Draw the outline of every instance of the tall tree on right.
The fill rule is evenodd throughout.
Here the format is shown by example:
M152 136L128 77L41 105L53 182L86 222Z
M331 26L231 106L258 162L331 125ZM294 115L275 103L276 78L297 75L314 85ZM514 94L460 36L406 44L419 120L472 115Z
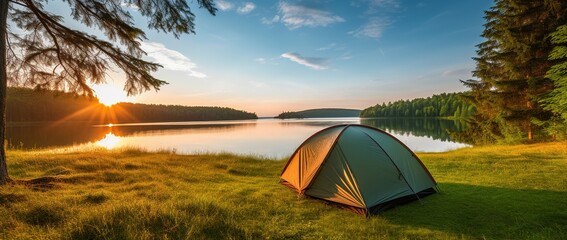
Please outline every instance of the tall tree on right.
M554 88L541 102L545 110L550 110L553 114L552 118L548 121L541 124L549 134L558 139L567 139L567 25L561 25L555 32L551 34L551 41L554 47L549 56L549 59L556 62L547 73L546 77L550 79L554 84Z
M535 126L532 122L544 122L549 120L552 114L541 106L540 101L544 96L553 90L553 83L546 77L546 73L554 63L547 58L553 47L548 37L557 27L566 23L567 19L567 1L561 0L495 0L495 5L485 13L486 24L482 35L486 40L477 46L476 68L473 72L474 79L470 79L462 82L472 90L465 97L476 105L477 110L474 125L478 126L477 130L482 131L485 136L484 140L493 141L514 141L534 138Z

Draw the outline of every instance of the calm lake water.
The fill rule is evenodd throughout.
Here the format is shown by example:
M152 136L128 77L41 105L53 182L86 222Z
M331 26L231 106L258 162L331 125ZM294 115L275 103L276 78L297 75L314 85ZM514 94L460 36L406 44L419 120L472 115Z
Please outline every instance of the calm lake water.
M446 120L426 119L370 119L348 118L323 118L319 119L295 119L289 120L269 119L230 121L180 122L103 125L89 125L74 123L22 124L8 124L7 137L10 147L23 149L52 148L76 148L100 146L110 149L125 147L136 147L151 150L172 150L182 154L213 152L227 152L241 154L250 154L273 158L281 158L289 156L302 142L314 133L324 128L338 124L363 124L379 128L390 133L399 139L414 151L423 152L437 152L466 147L469 145L452 141L446 130L458 130L464 126L458 122Z

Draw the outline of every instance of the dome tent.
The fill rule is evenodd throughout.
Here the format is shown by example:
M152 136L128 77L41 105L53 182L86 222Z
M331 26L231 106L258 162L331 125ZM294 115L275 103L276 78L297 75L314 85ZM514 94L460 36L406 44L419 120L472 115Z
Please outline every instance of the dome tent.
M435 193L436 182L421 161L407 146L391 135L381 130L367 126L350 124L333 126L322 130L314 134L301 144L288 161L280 177L280 182L284 185L301 194L335 203L361 214L377 214L394 206Z

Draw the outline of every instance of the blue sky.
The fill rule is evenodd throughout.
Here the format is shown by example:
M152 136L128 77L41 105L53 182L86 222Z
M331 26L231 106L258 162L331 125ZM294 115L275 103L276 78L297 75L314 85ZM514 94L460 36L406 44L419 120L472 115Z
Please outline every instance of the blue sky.
M274 116L281 112L326 107L356 108L361 109L384 102L430 96L437 93L462 91L466 90L458 80L471 78L471 72L474 68L475 45L483 41L480 35L483 29L484 13L493 3L489 0L367 0L251 1L217 0L218 14L214 17L194 4L192 9L196 15L196 35L187 35L177 39L170 35L147 30L148 39L141 45L148 54L147 58L165 66L155 74L170 83L157 92L149 92L128 99L133 102L149 103L232 107L256 113L260 116ZM120 84L121 75L113 72L111 83ZM140 27L147 25L143 18L137 18Z

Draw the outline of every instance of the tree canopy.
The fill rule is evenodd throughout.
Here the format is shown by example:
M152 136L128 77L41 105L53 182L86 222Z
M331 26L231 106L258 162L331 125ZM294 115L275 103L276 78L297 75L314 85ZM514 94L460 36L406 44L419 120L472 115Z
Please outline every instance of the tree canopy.
M378 104L365 109L361 112L360 117L365 118L382 117L397 118L401 118L405 117L410 118L437 118L441 117L443 118L466 119L470 116L475 113L475 106L462 100L460 97L463 93L443 93L426 98L418 98L410 100L400 100L393 102Z

